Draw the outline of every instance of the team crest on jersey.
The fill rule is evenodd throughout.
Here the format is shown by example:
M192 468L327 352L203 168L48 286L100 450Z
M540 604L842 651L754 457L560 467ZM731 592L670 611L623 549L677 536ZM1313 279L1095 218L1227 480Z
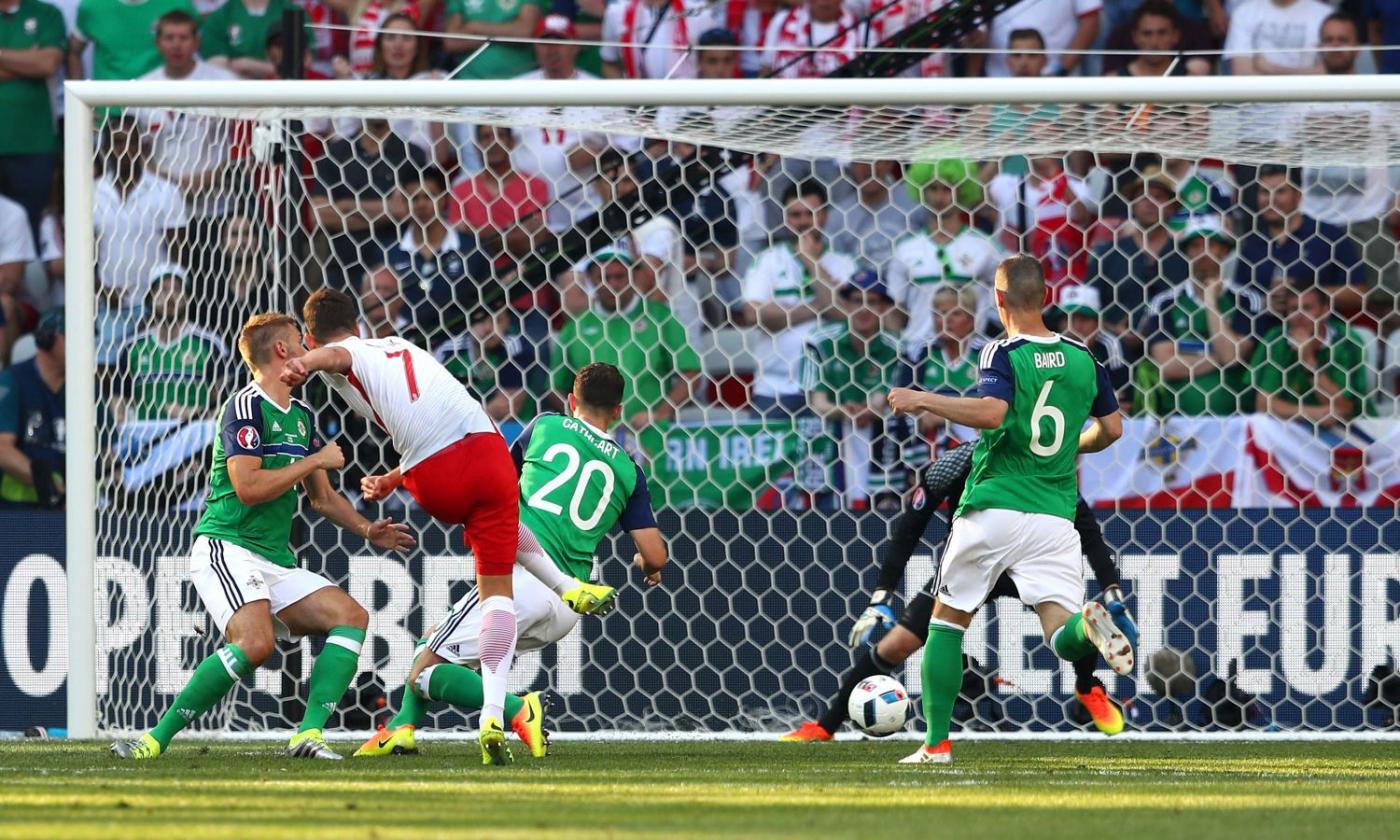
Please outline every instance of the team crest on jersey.
M927 502L927 493L923 487L917 487L913 495L911 501L911 505L914 510L922 510L925 506Z
M304 436L308 433L305 425L302 421L298 420L297 425L297 432L299 436Z
M241 448L246 449L254 449L259 447L260 443L260 437L256 428L250 425L239 428L236 437Z
M242 31L241 26L234 24L229 27L229 40L232 45L240 45L242 41Z
M34 18L27 18L24 23L23 27L26 34L31 36L35 34L37 30L37 20Z

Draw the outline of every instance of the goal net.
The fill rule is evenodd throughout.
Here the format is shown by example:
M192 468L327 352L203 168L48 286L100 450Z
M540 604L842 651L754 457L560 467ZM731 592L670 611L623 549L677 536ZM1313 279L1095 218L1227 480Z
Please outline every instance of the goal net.
M657 589L639 585L625 535L599 546L595 578L621 588L619 610L516 662L513 687L554 691L556 731L777 731L819 714L855 655L847 635L868 600L897 515L921 505L920 470L974 430L892 418L882 396L893 385L975 394L979 350L1001 333L990 284L998 259L1018 251L1042 259L1055 296L1051 325L1087 343L1104 364L1127 414L1123 441L1081 461L1082 493L1096 510L1142 632L1136 674L1098 673L1136 728L1165 731L1381 732L1394 728L1400 697L1400 544L1396 398L1396 189L1400 184L1400 84L1382 77L1310 80L1309 102L1285 79L642 83L151 83L71 85L67 141L69 433L70 726L77 735L149 728L218 639L188 580L190 533L201 511L220 404L249 379L235 348L243 320L262 310L293 312L324 285L358 297L363 335L403 335L432 351L485 405L508 439L558 402L579 366L594 360L619 364L630 386L617 438L643 465L675 563ZM398 463L389 442L317 382L301 394L350 461L332 480L366 515L408 520L421 548L389 557L303 509L293 531L300 562L343 586L372 616L359 676L331 726L367 730L396 708L417 640L468 589L473 566L461 542L400 496L373 505L358 498L359 478ZM988 603L966 636L969 667L955 718L965 730L1064 733L1085 728L1072 674L1041 641L1034 613L1011 599ZM289 643L193 730L206 735L281 730L299 719L318 638ZM895 594L907 605L933 575L945 520L936 516ZM894 674L919 694L918 655ZM435 708L432 726L466 727L462 714Z

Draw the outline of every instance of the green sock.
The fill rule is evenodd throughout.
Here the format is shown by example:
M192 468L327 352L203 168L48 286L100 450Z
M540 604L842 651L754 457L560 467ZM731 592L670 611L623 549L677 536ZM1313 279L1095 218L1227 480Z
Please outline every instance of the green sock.
M429 701L421 697L409 686L405 686L400 707L397 713L387 724L387 728L391 731L405 725L420 726L427 714L429 705Z
M940 624L931 624L928 639L924 648L922 664L922 699L926 725L926 745L935 746L948 738L952 711L963 681L962 646L964 631Z
M446 663L433 666L429 678L428 699L447 702L457 706L475 710L481 709L484 703L482 678L476 671L461 665ZM523 707L523 701L517 696L508 692L505 697L504 709L507 722Z
M336 626L329 632L325 646L313 665L309 683L307 708L298 732L323 728L329 717L341 700L358 670L358 661L362 644L366 635L364 630L348 626Z
M1051 645L1059 658L1072 662L1086 656L1097 654L1097 648L1088 638L1082 614L1076 613L1057 631L1051 636Z
M227 644L208 656L198 665L187 684L150 733L160 744L163 751L175 735L195 719L209 710L242 678L253 670L245 655L236 645Z

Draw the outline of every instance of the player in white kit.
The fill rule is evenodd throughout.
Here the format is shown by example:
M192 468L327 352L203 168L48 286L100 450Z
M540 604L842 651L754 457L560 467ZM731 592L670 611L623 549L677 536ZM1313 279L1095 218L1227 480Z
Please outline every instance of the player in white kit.
M300 385L314 372L323 372L332 388L358 413L382 427L401 456L400 465L387 474L366 476L361 483L365 498L374 502L402 485L425 511L446 524L461 524L475 560L481 604L480 661L484 695L479 736L485 765L509 762L503 724L506 683L516 644L516 623L512 582L519 532L517 473L506 443L480 403L430 353L399 337L364 340L356 335L360 310L356 300L336 290L322 289L312 294L303 308L309 352L287 367L281 379L289 385ZM613 602L610 589L581 583L570 604L578 611L591 612L595 602Z

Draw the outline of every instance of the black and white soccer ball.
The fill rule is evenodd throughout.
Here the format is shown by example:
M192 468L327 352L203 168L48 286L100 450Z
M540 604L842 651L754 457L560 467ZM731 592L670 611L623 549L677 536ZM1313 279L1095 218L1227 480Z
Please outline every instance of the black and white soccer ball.
M860 682L851 693L848 705L848 713L853 724L868 736L884 737L902 730L913 715L913 705L906 689L898 680L886 675L876 675Z

